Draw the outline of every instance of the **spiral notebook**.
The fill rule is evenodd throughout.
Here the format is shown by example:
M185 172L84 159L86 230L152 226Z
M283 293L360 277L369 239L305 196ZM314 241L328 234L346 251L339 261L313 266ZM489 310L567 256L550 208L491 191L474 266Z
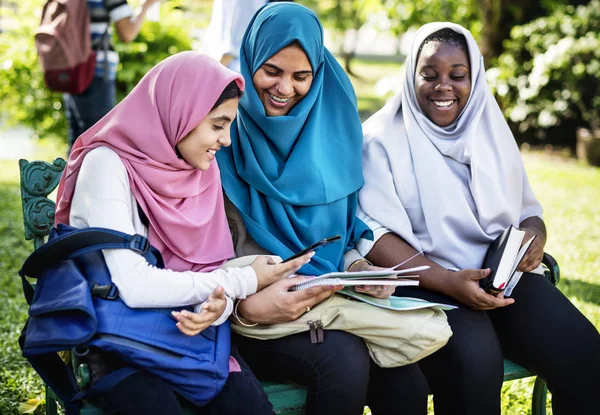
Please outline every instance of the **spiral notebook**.
M342 285L346 286L369 285L377 285L384 286L388 285L397 286L416 286L420 283L416 280L419 276L410 274L428 269L430 266L421 266L412 268L400 270L395 270L394 267L381 270L371 271L343 272L334 272L325 274L315 277L308 281L292 286L289 291L298 291L317 286L328 285Z

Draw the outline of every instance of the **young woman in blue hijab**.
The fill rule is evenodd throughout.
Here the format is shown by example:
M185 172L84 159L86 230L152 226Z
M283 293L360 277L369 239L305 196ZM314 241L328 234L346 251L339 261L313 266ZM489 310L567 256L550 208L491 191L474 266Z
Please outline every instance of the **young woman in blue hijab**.
M323 28L314 13L304 6L291 3L274 3L259 9L246 31L240 52L241 72L247 82L247 89L240 102L237 119L231 129L232 146L220 150L217 156L227 199L226 207L237 255L272 254L285 258L326 237L341 235L340 240L320 249L298 273L306 275L318 275L330 271L367 269L370 265L354 248L360 237L371 238L370 230L356 216L358 190L363 186L361 167L362 132L354 91L347 76L323 43ZM366 404L374 414L426 414L427 384L416 365L382 369L371 360L364 341L351 333L331 330L326 333L323 343L313 345L307 332L272 340L259 340L237 336L240 351L259 378L280 381L291 381L308 387L306 414L362 414ZM301 276L280 281L236 305L236 315L241 325L282 323L295 320L341 287L316 287L291 293L288 288L306 278ZM394 288L357 287L357 291L383 298L389 297Z

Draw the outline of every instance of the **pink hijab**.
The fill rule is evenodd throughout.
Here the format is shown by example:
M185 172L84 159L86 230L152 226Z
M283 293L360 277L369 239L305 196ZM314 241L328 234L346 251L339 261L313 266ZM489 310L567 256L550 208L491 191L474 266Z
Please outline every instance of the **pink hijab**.
M242 90L245 83L242 76L228 69L209 57L190 51L176 54L164 60L149 71L125 99L97 123L78 138L71 152L66 170L62 177L58 187L56 222L68 224L72 199L80 167L87 153L97 147L107 146L118 154L127 170L132 191L137 201L149 220L148 241L162 253L166 268L178 271L210 271L235 255L224 208L219 169L215 160L206 172L198 170L176 155L175 146L206 117L227 85L234 80Z

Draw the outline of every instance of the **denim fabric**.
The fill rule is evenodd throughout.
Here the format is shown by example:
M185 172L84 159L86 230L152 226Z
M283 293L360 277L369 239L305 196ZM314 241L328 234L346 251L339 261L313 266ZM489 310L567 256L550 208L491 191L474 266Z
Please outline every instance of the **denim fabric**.
M69 150L77 138L110 111L116 104L116 84L114 80L106 80L102 77L94 77L91 84L83 94L77 95L64 95L64 102L69 129Z

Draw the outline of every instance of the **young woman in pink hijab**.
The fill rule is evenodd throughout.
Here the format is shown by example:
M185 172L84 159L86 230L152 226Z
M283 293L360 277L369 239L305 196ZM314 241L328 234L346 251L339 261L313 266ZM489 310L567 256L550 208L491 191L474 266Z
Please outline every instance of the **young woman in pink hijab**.
M231 312L234 299L243 299L281 278L289 276L309 260L310 254L285 264L274 265L265 257L258 257L250 266L223 270L218 267L235 255L224 209L219 170L214 155L221 147L230 145L229 128L235 116L244 85L242 76L225 68L215 60L194 52L183 52L168 58L151 69L127 97L108 114L76 140L58 190L56 221L79 228L104 227L131 234L143 234L162 253L166 269L159 269L147 263L142 256L128 250L107 250L103 252L112 280L125 304L133 308L153 308L194 306L194 311L174 312L177 328L186 335L195 336L210 325L218 325L226 321ZM139 372L124 380L111 390L92 399L94 403L111 413L182 414L181 400L165 381L148 373ZM236 351L232 350L230 361L230 375L221 393L204 409L213 414L255 414L272 413L272 408L261 386ZM90 360L93 382L100 380L104 375L126 365L123 361L100 350L91 350Z

